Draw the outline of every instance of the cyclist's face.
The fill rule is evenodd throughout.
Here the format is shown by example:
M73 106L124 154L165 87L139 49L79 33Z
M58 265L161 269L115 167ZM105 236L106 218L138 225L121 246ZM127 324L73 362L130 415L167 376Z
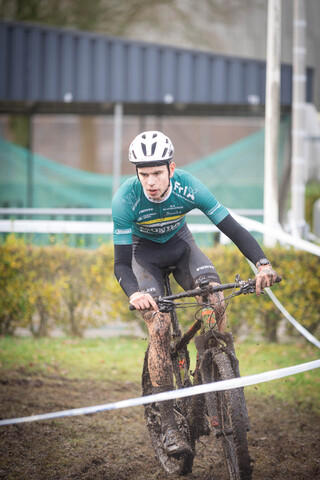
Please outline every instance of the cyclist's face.
M138 173L139 179L148 197L153 200L158 200L158 201L162 199L162 195L168 187L168 169L166 165L161 165L163 166L140 168L138 168ZM169 176L170 178L174 175L175 165L173 162L169 166Z

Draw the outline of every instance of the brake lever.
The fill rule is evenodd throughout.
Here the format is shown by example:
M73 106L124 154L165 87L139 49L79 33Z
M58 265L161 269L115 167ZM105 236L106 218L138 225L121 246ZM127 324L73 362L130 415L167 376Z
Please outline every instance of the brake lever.
M241 286L239 290L239 294L251 294L255 293L255 281L250 279L249 281L245 282L245 284Z
M174 308L174 302L170 300L160 300L156 303L158 303L159 311L163 313L170 313Z

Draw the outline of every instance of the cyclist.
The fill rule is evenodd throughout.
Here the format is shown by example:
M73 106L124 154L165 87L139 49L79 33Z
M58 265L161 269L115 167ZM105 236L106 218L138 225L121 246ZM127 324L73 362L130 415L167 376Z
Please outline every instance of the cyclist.
M170 313L160 313L154 297L164 294L162 275L162 269L168 266L176 266L173 275L182 288L186 290L196 287L198 282L205 278L214 284L221 284L219 276L213 264L197 246L186 224L185 217L190 210L198 208L226 235L230 238L244 255L258 267L256 278L256 294L260 294L263 288L273 285L277 275L254 237L237 222L233 218L225 207L218 202L206 186L192 175L185 171L176 169L173 160L174 148L170 139L160 131L146 131L138 135L132 142L129 149L129 160L136 168L136 176L129 179L120 187L113 198L112 209L114 228L115 276L134 307L141 312L148 328L150 340L148 366L154 394L173 389L173 375L170 357ZM173 410L173 400L159 403L163 425L163 445L167 454L177 457L191 449L181 436L177 428ZM211 295L210 299L220 331L224 331L226 322L222 293Z

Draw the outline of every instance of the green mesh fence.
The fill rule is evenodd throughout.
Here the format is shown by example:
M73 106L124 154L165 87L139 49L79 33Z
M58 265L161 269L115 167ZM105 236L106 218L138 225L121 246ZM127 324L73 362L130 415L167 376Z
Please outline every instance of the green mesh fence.
M32 180L32 206L39 208L77 207L81 208L107 208L111 206L112 190L113 179L111 175L96 174L69 167L36 154L32 154L32 169L30 169L29 151L0 138L0 207L28 207L28 186ZM182 168L194 174L207 185L219 201L229 208L263 209L264 155L264 129L255 133L215 153ZM50 236L42 234L32 236L31 241L38 243L44 243L60 241L67 241L73 245L95 246L104 241L109 241L111 236L83 235L58 235ZM285 149L289 131L289 122L288 118L280 123L279 138L279 180L282 176L285 154ZM209 245L213 243L213 234L196 234L197 240L204 245ZM210 222L205 218L201 219L190 217L189 223ZM95 220L105 221L111 218L94 217ZM74 219L90 220L91 216L80 218L75 216Z
M40 155L32 154L32 206L38 208L79 207L106 208L111 205L112 191L112 176L92 173L67 166L50 160ZM28 183L30 168L28 150L0 139L0 205L8 207L27 207Z
M219 151L189 165L184 168L205 183L214 194L219 201L229 208L263 209L264 159L264 149L265 133L263 129ZM289 123L287 118L280 124L279 135L278 170L280 182L282 175L285 156L286 146L288 139L288 129Z

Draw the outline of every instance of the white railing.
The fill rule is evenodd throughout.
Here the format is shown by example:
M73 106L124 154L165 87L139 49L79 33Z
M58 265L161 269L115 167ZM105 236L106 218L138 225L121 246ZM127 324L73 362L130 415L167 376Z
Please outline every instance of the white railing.
M69 216L85 215L100 216L111 216L111 208L0 208L0 216L5 215L9 215L16 216L14 215L33 216L49 215L56 216L64 215ZM233 209L234 212L240 215L251 217L259 216L263 216L263 209ZM200 210L196 209L187 214L193 216L200 216L204 215Z
M7 233L47 233L51 234L56 233L68 234L72 233L89 234L111 234L113 226L112 221L64 220L47 220L15 219L0 219L0 232ZM261 216L263 212L258 210L232 210L231 212L235 219L250 232L266 233L280 242L308 252L320 257L320 245L305 240L287 233L280 227L275 229L271 229L260 222L248 218L250 212L250 216ZM31 216L40 215L106 215L111 216L111 209L39 209L0 208L0 216L21 215L27 215ZM188 226L193 233L211 233L219 231L211 222L209 223L189 223ZM203 216L203 213L198 210L188 213L188 216ZM223 244L228 239L224 235L220 235L220 240ZM245 211L248 216L243 216Z
M7 219L0 219L0 232L7 233L41 233L54 234L58 233L67 234L112 234L113 224L111 220L111 208L0 208L0 216L7 216L12 218ZM78 220L46 219L29 219L13 218L19 216L49 216L53 217L60 216L90 216L95 217L99 216L110 217L110 221ZM189 223L190 230L194 233L208 233L220 231L211 223ZM259 216L263 215L263 210L257 210L240 209L235 211L239 214L249 216ZM188 214L188 217L206 217L200 210L196 209Z

